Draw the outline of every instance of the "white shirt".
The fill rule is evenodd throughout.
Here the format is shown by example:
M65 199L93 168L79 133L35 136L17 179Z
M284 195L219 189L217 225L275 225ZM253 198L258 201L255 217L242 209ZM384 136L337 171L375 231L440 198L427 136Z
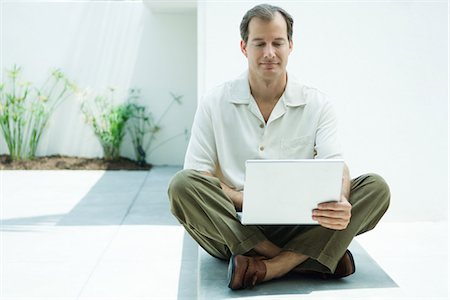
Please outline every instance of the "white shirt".
M238 78L220 85L207 94L199 104L193 123L190 140L185 158L184 169L192 169L209 172L221 179L224 183L237 190L242 190L244 185L245 163L246 159L322 159L343 158L338 140L336 118L331 104L325 94L314 88L305 86L289 75L286 88L270 115L267 125L250 91L247 71Z

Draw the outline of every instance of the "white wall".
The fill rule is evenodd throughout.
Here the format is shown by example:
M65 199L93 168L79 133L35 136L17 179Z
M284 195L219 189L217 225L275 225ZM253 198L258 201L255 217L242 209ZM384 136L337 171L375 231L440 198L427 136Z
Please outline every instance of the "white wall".
M58 67L81 87L102 92L108 87L116 87L124 96L129 87L138 87L142 89L143 103L149 106L156 117L160 116L171 99L169 92L183 95L183 106L175 105L164 119L157 143L175 135L186 128L190 129L196 106L197 94L196 77L197 73L196 52L196 13L165 14L154 13L141 2L123 2L107 1L91 2L82 1L78 2L25 2L19 3L9 2L3 3L2 26L2 69L9 68L15 63L22 66L24 70L24 78L35 83L42 83L51 68ZM61 106L56 112L38 150L38 155L63 154L93 157L102 155L101 147L79 111L79 105L73 97ZM179 137L155 150L148 158L151 163L176 165L182 164L187 143L184 137ZM127 139L122 150L126 157L134 157L130 141ZM3 139L1 145L1 153L7 153Z
M330 2L326 3L273 1L294 15L294 50L291 55L288 69L298 77L326 92L334 101L340 121L340 133L346 157L353 177L366 172L375 172L385 177L391 187L392 203L385 220L398 221L447 219L448 205L448 51L448 10L446 2ZM259 2L254 1L225 3L211 2L199 2L198 18L199 46L199 96L215 85L235 77L247 68L246 60L239 50L239 24L244 13Z

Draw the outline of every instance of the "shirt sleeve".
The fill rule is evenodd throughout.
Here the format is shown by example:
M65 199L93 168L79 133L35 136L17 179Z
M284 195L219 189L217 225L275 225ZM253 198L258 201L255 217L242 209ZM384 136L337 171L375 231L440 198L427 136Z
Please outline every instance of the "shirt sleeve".
M322 109L319 120L318 129L317 127L315 146L316 159L337 159L344 158L341 149L338 137L337 122L336 114L334 109L331 103L327 100L326 100Z
M194 119L191 131L191 135L186 154L184 164L184 169L192 169L200 171L205 171L214 174L217 161L217 153L211 114L208 103L208 99L205 99L199 103Z

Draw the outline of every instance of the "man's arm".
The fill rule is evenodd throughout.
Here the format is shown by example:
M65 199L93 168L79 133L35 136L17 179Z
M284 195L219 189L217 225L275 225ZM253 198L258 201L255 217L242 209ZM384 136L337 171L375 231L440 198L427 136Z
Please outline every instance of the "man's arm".
M330 229L341 230L345 229L350 222L351 214L351 209L352 207L348 200L350 196L350 177L349 170L346 164L344 164L343 177L342 182L341 197L340 201L336 202L328 202L319 204L317 209L313 210L313 219L317 221L322 226Z
M222 189L227 196L231 199L234 205L237 212L243 211L242 210L243 196L243 192L234 190L227 185L222 182L220 182ZM203 171L202 173L208 176L215 177L211 173Z
M341 195L346 199L348 200L350 196L350 180L351 182L349 170L348 166L344 163L343 175L342 182Z
M241 212L242 210L243 196L243 192L234 190L222 182L221 181L221 186L225 194L232 200L234 205L237 212Z

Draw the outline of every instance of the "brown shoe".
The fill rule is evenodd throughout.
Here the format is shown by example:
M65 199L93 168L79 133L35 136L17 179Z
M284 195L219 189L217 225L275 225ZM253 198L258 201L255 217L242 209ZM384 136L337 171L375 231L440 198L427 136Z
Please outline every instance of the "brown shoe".
M331 279L342 278L350 275L354 273L356 269L354 261L353 256L349 250L347 249L343 256L338 263L334 273L325 273L316 271L308 270L304 270L294 271L297 273L308 275L318 276L324 279Z
M229 282L228 287L234 290L240 289L244 289L249 287L252 288L258 283L262 282L266 274L266 267L263 261L259 259L242 255L233 255L230 260L228 271L228 280Z
M326 278L342 278L350 275L354 273L355 273L356 268L355 267L354 259L352 253L347 249L345 253L338 263L334 273L332 274L325 274L329 277Z

